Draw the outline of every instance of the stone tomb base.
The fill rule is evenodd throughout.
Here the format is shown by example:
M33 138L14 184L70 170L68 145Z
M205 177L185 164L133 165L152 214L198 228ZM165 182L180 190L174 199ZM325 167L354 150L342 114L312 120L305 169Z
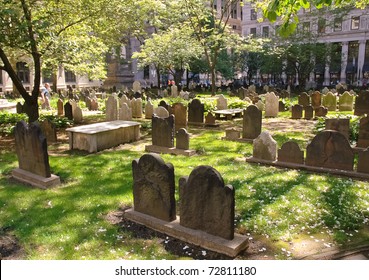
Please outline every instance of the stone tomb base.
M178 149L174 147L172 148L165 147L153 145L146 145L145 147L145 151L148 152L150 152L162 154L172 154L177 155L192 156L196 154L196 151L194 150L188 150Z
M69 149L76 149L85 150L91 153L99 151L123 144L135 141L140 138L140 123L131 121L126 121L119 120L115 121L111 121L79 126L67 129L66 130L69 134Z
M39 175L29 172L19 168L17 168L12 171L12 174L13 178L17 180L31 185L37 187L44 189L50 188L60 184L60 177L52 174L51 173L51 177L43 177Z
M132 208L125 211L124 217L132 221L143 225L155 230L169 235L173 237L206 249L230 256L231 257L236 257L241 252L248 248L248 238L239 234L235 234L234 239L230 240L215 236L199 230L195 230L184 227L179 224L179 217L174 221L170 222L164 221L136 211L135 212Z

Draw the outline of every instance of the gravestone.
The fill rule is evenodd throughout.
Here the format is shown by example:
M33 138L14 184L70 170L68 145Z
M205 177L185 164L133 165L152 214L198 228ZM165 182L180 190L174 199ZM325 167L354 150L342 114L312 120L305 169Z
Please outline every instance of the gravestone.
M119 105L121 108L122 104L126 103L124 104L127 104L130 108L131 106L131 101L124 93L121 98L119 100Z
M234 128L226 128L225 130L226 136L224 137L228 140L238 140L240 137L241 133L239 129L232 127Z
M63 101L62 99L58 99L57 104L57 115L60 116L64 115L64 106Z
M64 114L67 119L72 120L73 120L73 113L72 106L69 101L65 103L64 106Z
M131 121L132 119L132 110L128 105L127 103L123 103L120 105L122 105L120 109L119 107L119 120Z
M300 94L298 98L298 104L304 107L310 105L310 99L309 95L305 92L304 92Z
M184 104L180 103L174 103L172 106L173 113L175 117L175 130L177 131L181 128L186 128L187 126L187 108Z
M165 100L161 100L158 105L159 106L164 107L169 113L169 105Z
M255 85L251 85L248 87L248 91L255 92L256 92L256 86Z
M278 161L283 162L285 162L297 164L304 164L304 152L300 150L300 149L297 143L293 141L288 141L282 145L281 149L278 150Z
M191 99L190 98L190 93L186 91L181 90L180 94L179 95L182 99L187 100Z
M85 99L85 103L86 107L90 112L91 110L91 105L92 99L90 97L86 97Z
M260 111L264 111L265 107L265 104L260 100L259 100L254 104L257 106Z
M292 119L301 119L303 114L303 106L301 105L295 104L297 105L292 106Z
M92 98L91 101L91 110L93 111L97 111L99 108L97 98Z
M158 117L163 118L167 118L169 117L169 113L168 110L161 106L157 107L159 108L155 108L154 112Z
M191 173L189 177L183 177L179 179L180 197L180 225L189 228L196 230L200 230L215 236L230 240L234 238L235 199L235 193L234 188L230 185L225 185L223 179L217 170L209 166L197 166Z
M190 137L186 129L184 128L180 128L176 134L176 148L179 149L185 150L189 150L189 141Z
M24 109L22 104L19 102L17 102L16 107L16 112L17 114L21 114L24 113Z
M242 87L238 89L238 94L239 98L243 100L246 96L247 90L246 88Z
M321 95L319 91L315 91L315 92L311 94L311 106L315 109L321 106Z
M243 112L243 127L242 138L247 139L254 139L256 138L260 135L262 126L262 112L254 105L249 105Z
M169 163L167 164L161 159L159 155L153 154L144 154L138 161L137 159L132 161L133 184L134 210L168 222L172 221L176 219L175 186L175 182L174 169L173 165Z
M214 115L210 112L209 111L205 118L205 125L210 126L215 126L216 124L216 119L215 115Z
M46 119L41 122L40 123L40 127L42 132L46 138L48 144L57 142L57 132L55 124L53 124L50 120Z
M358 161L357 172L364 173L369 173L369 150L368 148L366 149L358 152Z
M360 91L358 95L355 100L355 105L354 114L358 116L364 115L365 114L369 114L369 91L367 90L365 91Z
M325 86L322 90L322 94L327 94L329 91L330 90L326 87Z
M224 94L220 94L218 98L217 99L217 110L223 110L228 108L228 104L226 103L228 103L227 99L222 95Z
M171 88L171 96L175 98L176 97L178 96L178 87L176 85L172 85Z
M199 99L193 99L188 105L188 122L194 124L202 124L204 121L204 106Z
M326 168L352 171L354 162L354 154L350 145L348 141L343 134L336 131L330 130L325 130L316 135L313 139L308 145L306 151L306 158L305 162L307 166L321 167Z
M285 112L286 110L286 105L284 101L282 100L280 100L279 103L279 112Z
M341 133L345 136L348 141L349 139L350 127L350 119L346 118L347 119L340 119L337 118L333 119L325 119L325 130L333 130L337 131Z
M268 92L265 96L265 117L276 117L278 116L279 106L279 98L280 97L276 96L274 92Z
M264 160L273 161L275 161L277 157L277 143L272 137L269 133L268 131L263 131L257 138L253 140L253 158Z
M141 85L139 81L134 81L132 87L134 93L139 92L141 92L142 88L141 90Z
M332 92L328 92L327 94L323 96L323 106L327 108L329 112L330 111L336 111L337 107L337 97Z
M329 110L325 107L321 106L320 107L316 107L315 110L315 117L325 117L327 115L328 111Z
M117 98L112 95L108 97L108 98L106 101L106 121L114 121L118 119L118 103Z
M369 147L369 116L365 116L367 117L363 117L360 119L359 128L359 133L357 147L364 148L365 148Z
M174 136L175 132L174 125L174 115L170 115L169 117L165 118L161 118L157 116L154 114L152 118L152 144L158 146L170 148L174 147Z
M310 105L306 106L304 108L304 118L307 120L309 120L313 118L314 116L314 110L312 106Z
M351 94L347 91L346 91L341 95L339 97L339 111L351 111L353 110L354 96L355 95Z
M145 106L145 118L147 119L151 119L154 112L154 107L151 101L152 100L148 100Z
M73 119L76 124L77 122L77 124L82 122L83 118L83 116L82 111L80 107L76 106L74 109L73 114Z
M142 118L142 100L141 98L135 99L134 97L131 101L132 117L135 118Z

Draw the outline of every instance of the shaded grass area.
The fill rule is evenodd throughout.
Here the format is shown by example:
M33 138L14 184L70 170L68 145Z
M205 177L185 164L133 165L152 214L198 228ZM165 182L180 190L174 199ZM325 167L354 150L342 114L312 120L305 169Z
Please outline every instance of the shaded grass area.
M143 154L143 150L112 149L93 154L88 154L84 152L63 150L57 145L49 147L53 152L50 161L52 173L61 177L62 185L45 191L23 185L10 178L11 170L17 166L17 161L14 151L1 151L0 172L0 228L15 234L25 251L25 258L30 259L176 259L183 258L164 249L161 238L155 237L144 239L135 237L133 233L108 222L105 216L121 207L132 205L132 177L131 162ZM285 259L293 256L281 253L281 248L285 248L292 241L310 236L319 236L323 247L338 245L343 246L359 242L369 243L368 227L369 223L369 183L365 182L331 176L245 163L245 157L252 155L252 144L221 140L225 132L220 129L206 130L199 128L192 128L188 130L192 134L190 147L199 153L193 157L162 155L165 162L170 162L174 165L177 186L176 197L178 201L178 181L181 176L188 176L197 165L210 165L217 169L223 177L226 184L231 184L236 190L236 232L251 236L260 236L270 242L277 258ZM274 132L279 146L288 138L299 139L301 145L307 141L305 134L294 131L287 136L280 132Z

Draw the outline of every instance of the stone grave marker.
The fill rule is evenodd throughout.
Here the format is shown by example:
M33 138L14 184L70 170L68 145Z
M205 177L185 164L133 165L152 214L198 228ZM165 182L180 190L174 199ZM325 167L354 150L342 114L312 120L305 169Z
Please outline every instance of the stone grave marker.
M256 104L255 102L255 104L258 108L260 111L264 111L265 109L265 104L260 100L258 100Z
M99 109L98 102L96 97L95 97L91 99L91 110L93 111L97 111Z
M172 107L172 110L175 117L175 130L177 131L181 128L186 128L187 126L187 108L184 104L180 103L174 103Z
M190 137L186 129L185 128L181 128L177 131L176 136L176 148L179 149L185 150L189 150L189 143Z
M333 130L337 131L341 133L345 136L348 141L349 139L350 127L350 119L346 118L347 119L340 119L337 118L333 119L325 119L325 130Z
M63 100L59 98L57 102L57 115L60 116L64 115L64 107Z
M216 119L215 115L214 115L210 112L209 111L205 118L205 125L208 126L215 126L216 124Z
M57 132L55 124L53 124L50 120L46 119L41 122L40 123L40 127L42 132L46 138L48 144L57 142Z
M284 101L282 100L280 100L279 103L279 112L285 112L286 110L286 105Z
M234 238L235 199L235 193L234 188L230 185L225 185L223 179L217 170L210 166L197 166L191 173L189 177L183 177L179 179L180 197L180 225L191 229L200 230L215 236L230 240Z
M91 105L92 99L90 97L86 97L85 99L85 103L86 107L90 112L91 110Z
M257 106L253 105L249 105L243 112L243 123L242 138L247 139L254 139L256 138L260 135L262 126L262 113L258 108Z
M119 106L121 107L123 103L127 104L130 108L131 106L131 101L124 93L121 98L119 100Z
M106 121L113 121L118 119L118 103L117 98L112 95L108 97L108 98L106 101Z
M357 172L364 173L369 173L369 150L368 148L366 149L358 152L358 161Z
M138 81L134 81L132 87L134 93L139 92L141 92L142 88L141 90L141 83Z
M203 124L204 120L204 106L199 99L193 99L188 105L188 122L191 124Z
M354 95L351 94L347 91L346 91L341 95L339 97L339 111L352 111L353 109L354 99Z
M180 95L179 95L182 99L187 100L191 99L190 98L190 93L186 91L181 90Z
M326 87L325 86L322 90L322 94L327 94L329 91L330 90Z
M226 136L224 137L228 140L238 140L240 137L241 133L239 129L233 127L231 128L226 128L225 130Z
M69 120L73 120L73 113L72 106L69 101L65 103L64 106L64 113L65 117L69 119Z
M83 114L81 108L78 106L77 105L74 109L73 114L73 119L76 124L77 122L77 124L82 122L83 118Z
M142 99L140 98L136 99L134 97L131 101L132 115L133 118L142 118L142 113L143 115L142 108Z
M151 119L154 112L154 107L151 101L152 100L148 100L145 106L145 118L147 119Z
M223 94L220 94L218 98L217 99L217 110L224 110L228 108L228 104L227 104L228 102L226 98L225 98Z
M169 113L169 107L170 107L168 103L164 100L161 100L158 105L159 106L164 107Z
M292 106L292 119L301 119L303 114L303 107L304 106L300 105L297 104Z
M16 112L17 114L21 114L24 113L24 109L22 104L19 102L17 102L16 107Z
M327 94L323 96L323 106L327 108L329 112L330 111L336 111L337 107L337 97L332 92L328 92Z
M156 146L158 146L170 148L174 147L174 136L175 132L174 123L174 115L170 115L169 117L165 118L158 117L155 113L152 118L152 144Z
M265 117L276 117L278 116L279 106L279 98L280 97L276 96L274 92L268 92L265 96Z
M171 96L175 98L176 97L178 96L178 89L177 85L172 85L171 88Z
M281 149L278 150L278 161L282 162L286 162L296 164L304 164L304 152L300 150L300 149L297 143L293 141L288 141L282 145Z
M123 103L121 107L120 109L119 107L119 120L131 121L132 119L132 110L128 105L127 103Z
M365 116L367 117L363 117L360 119L359 128L359 133L357 147L364 148L365 148L369 147L369 116Z
M169 113L168 110L161 106L160 106L156 108L155 108L154 112L158 117L163 118L167 118L169 117Z
M355 100L355 105L354 114L358 116L364 115L365 114L369 114L369 91L367 90L365 91L360 91L358 95Z
M352 171L354 163L354 154L352 149L348 141L343 134L339 132L331 130L325 130L316 135L313 139L308 145L306 151L306 157L305 161L306 165L310 166Z
M327 108L323 106L318 106L320 107L315 108L315 117L325 117L327 115L328 111L328 109Z
M301 93L298 97L298 104L304 107L310 105L310 99L309 95L305 92Z
M257 138L253 140L253 158L264 160L273 161L275 161L277 157L277 143L272 137L268 131L263 131Z
M175 182L174 169L173 165L169 163L167 165L159 155L150 153L143 155L138 161L137 159L132 161L133 184L134 210L168 222L172 221L176 219L175 186Z
M307 120L313 119L314 115L314 110L312 106L310 105L306 106L304 108L304 118Z
M314 109L315 109L321 106L321 95L319 91L316 91L311 94L311 104Z

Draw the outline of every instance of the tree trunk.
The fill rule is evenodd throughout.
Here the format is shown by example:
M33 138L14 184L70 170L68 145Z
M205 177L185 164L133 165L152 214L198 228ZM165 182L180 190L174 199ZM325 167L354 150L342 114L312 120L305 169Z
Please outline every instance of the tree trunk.
M212 96L214 96L216 92L216 72L215 65L212 65L211 68L211 90Z
M157 83L159 90L161 88L160 84L161 84L160 74L160 70L159 67L155 67L156 69L157 79Z

